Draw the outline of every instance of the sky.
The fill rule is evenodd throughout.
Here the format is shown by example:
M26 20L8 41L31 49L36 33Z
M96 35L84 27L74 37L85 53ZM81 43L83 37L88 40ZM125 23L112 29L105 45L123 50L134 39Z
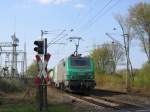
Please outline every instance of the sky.
M106 36L105 33L114 33L113 28L117 29L116 33L115 38L116 39L121 41L121 37L119 36L120 32L120 28L117 22L114 18L115 15L120 14L124 16L128 14L129 7L133 6L137 3L142 1L146 2L150 2L150 0L2 0L0 6L0 42L6 42L11 41L11 35L15 32L17 37L19 40L19 45L18 49L23 49L24 42L26 43L27 49L27 61L29 66L33 61L36 53L33 51L34 47L34 41L40 38L41 30L49 31L50 34L44 35L48 40L49 43L55 38L63 31L65 32L61 35L62 39L58 42L66 44L62 45L54 44L48 48L48 52L52 55L49 63L49 67L53 67L63 58L70 55L75 49L74 43L68 40L69 37L82 37L83 39L80 43L79 52L84 55L88 55L92 50L94 45L99 45L107 42L111 42L111 39ZM134 68L139 68L146 62L146 57L142 50L138 41L132 41L133 44L131 48L131 58ZM106 8L106 4L108 4Z

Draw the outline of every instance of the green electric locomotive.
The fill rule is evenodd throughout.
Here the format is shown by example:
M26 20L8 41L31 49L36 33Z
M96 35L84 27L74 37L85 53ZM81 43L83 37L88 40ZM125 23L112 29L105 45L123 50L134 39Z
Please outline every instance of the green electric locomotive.
M88 57L81 57L80 55L76 56L74 55L72 55L66 58L67 59L62 59L54 68L50 73L51 82L57 87L61 88L62 89L67 89L76 91L89 90L93 89L94 88L96 84L94 78L94 67L92 59Z

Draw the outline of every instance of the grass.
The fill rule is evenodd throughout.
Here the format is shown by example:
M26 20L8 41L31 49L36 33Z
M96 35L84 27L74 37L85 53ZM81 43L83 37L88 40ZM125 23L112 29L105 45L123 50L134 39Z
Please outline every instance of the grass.
M37 107L33 104L28 104L23 103L19 104L15 104L3 105L0 106L0 112L37 112L38 111ZM73 112L72 108L68 105L64 104L61 104L57 105L50 105L48 108L48 112Z
M0 112L38 112L38 109L36 101L35 88L31 87L33 86L30 87L30 85L24 84L22 80L8 79L4 79L0 78ZM50 102L48 108L48 112L73 112L72 106L69 104L63 103L55 104L55 102ZM29 87L31 88L28 88L32 90L30 92L25 98L24 95L26 94L28 86Z
M8 105L0 106L0 112L36 112L36 110L31 106L33 105L22 104L24 105L20 104L10 104L12 105Z
M102 74L98 74L100 75L95 75L97 87L101 88L108 89L116 90L125 89L124 84L125 86L125 82L124 78L125 80L124 76L118 75L112 75Z
M30 94L26 94L28 95L25 97L23 96L25 95L27 91L26 91L29 85L24 84L22 80L4 79L0 79L0 112L38 112L39 110L37 106L37 104L35 98L35 88L28 88L31 89ZM72 106L69 104L62 103L56 104L53 102L52 101L48 107L48 112L73 112Z
M59 105L55 105L51 106L48 108L48 112L73 112L72 108L70 108L72 107L66 104L61 104Z
M116 74L112 75L106 74L96 74L95 76L98 89L99 88L113 90L125 91L126 89L126 72L120 72L120 75ZM134 80L131 80L131 88L133 92L136 91L137 91L145 93L150 93L150 64L146 63L140 70L136 70L134 76Z
M37 106L36 99L35 101L34 96L30 97L29 99L27 98L23 99L23 97L21 96L17 98L18 97L14 98L16 97L10 97L12 96L11 94L9 98L8 94L7 96L0 96L0 112L38 112L39 110ZM56 104L53 102L49 102L48 111L46 112L73 112L72 106L70 104L62 103ZM21 94L20 92L19 94Z

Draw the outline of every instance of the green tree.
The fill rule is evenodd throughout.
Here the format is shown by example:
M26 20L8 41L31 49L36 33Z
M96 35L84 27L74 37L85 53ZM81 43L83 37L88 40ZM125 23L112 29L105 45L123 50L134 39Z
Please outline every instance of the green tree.
M26 75L34 76L38 74L38 67L36 62L33 62L28 68L26 73L28 74Z
M98 47L99 48L96 48L92 51L91 56L93 59L95 65L95 69L97 73L104 73L105 72L104 67L105 69L105 61L109 59L106 58L108 58L108 54L107 49Z
M97 73L115 73L116 69L116 67L119 61L122 61L124 55L124 51L120 48L121 47L112 43L111 44L109 43L105 44L102 44L101 47L98 47L93 50L91 54L92 59L93 58L95 65L95 69Z
M130 23L132 26L135 32L136 36L141 41L142 47L143 48L145 53L147 57L149 62L150 62L150 5L149 3L145 3L141 2L142 3L139 3L129 9L129 19Z

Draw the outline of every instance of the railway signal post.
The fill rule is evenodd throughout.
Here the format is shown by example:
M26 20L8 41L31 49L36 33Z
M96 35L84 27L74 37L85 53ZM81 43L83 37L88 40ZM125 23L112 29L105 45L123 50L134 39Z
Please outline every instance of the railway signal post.
M35 49L33 50L37 52L36 58L38 69L38 73L35 79L35 83L37 88L38 104L40 112L41 111L46 111L47 109L47 83L49 79L47 73L47 65L51 55L48 53L47 52L47 39L45 38L46 39L42 39L38 41L35 41L34 44L38 47L33 48Z

